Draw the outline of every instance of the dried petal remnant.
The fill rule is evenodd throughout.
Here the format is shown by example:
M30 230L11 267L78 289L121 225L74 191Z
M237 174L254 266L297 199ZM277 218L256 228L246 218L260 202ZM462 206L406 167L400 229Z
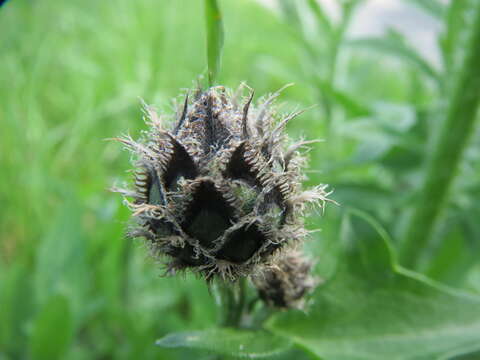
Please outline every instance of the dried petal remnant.
M202 274L208 279L216 275L233 280L261 271L286 245L302 240L306 234L301 218L308 202L326 202L328 194L323 185L303 192L301 186L303 161L298 149L306 143L286 144L288 139L282 133L285 124L299 113L280 115L275 112L273 105L277 92L254 105L252 92L240 101L222 86L196 92L193 102L187 96L170 131L165 131L160 117L149 107L147 112L151 127L144 140L137 142L128 137L120 139L137 157L134 190L117 190L133 200L128 202L137 223L130 235L145 237L156 254L166 255L168 270L173 271L189 268Z

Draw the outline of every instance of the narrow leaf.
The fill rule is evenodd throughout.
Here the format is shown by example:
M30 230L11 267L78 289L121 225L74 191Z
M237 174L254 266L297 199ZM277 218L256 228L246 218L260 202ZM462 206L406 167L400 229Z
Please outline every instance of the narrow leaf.
M310 8L321 28L323 30L328 34L331 34L332 30L332 25L327 13L324 10L320 2L316 0L307 0L307 4Z
M407 0L412 3L416 6L423 10L434 17L441 20L443 17L446 11L445 6L444 4L437 0Z
M173 333L165 336L156 343L159 346L170 348L190 348L210 351L218 354L238 357L243 358L264 358L280 354L287 350L291 347L291 342L287 339L272 334L266 331L255 331L239 330L228 328L220 328L208 330Z
M421 71L427 76L438 82L439 80L439 76L436 69L425 59L418 53L418 51L408 44L399 33L391 30L389 36L383 37L369 37L354 39L347 43L350 45L360 47L386 54L393 56L408 62L419 69Z
M329 82L324 80L319 77L316 77L315 82L321 91L333 102L339 105L347 112L350 117L354 117L367 116L371 114L371 109L359 99L348 93L342 90L335 87Z
M213 86L220 70L223 45L224 39L224 35L221 11L216 0L204 0L205 8L205 16L207 48L207 55L208 73L209 85Z

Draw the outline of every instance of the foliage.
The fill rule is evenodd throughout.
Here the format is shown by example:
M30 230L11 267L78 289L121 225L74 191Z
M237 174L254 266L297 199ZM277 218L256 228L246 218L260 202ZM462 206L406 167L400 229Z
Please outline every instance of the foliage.
M206 28L204 13L207 2L138 0L64 2L48 0L40 2L9 1L0 8L0 31L4 40L0 57L0 173L0 359L172 359L209 358L214 351L222 356L330 359L473 359L480 343L480 271L479 254L480 134L474 126L476 98L472 94L478 70L469 60L478 47L470 40L479 6L477 1L406 1L413 11L423 11L434 19L442 30L438 33L439 64L428 59L395 29L380 37L353 38L347 30L365 1L346 0L339 2L340 17L334 18L314 0L278 0L275 11L251 1L218 1L225 33L222 68L219 72L221 41L218 22ZM191 276L165 278L142 246L123 238L128 212L107 189L130 165L128 155L115 144L102 141L128 130L136 138L144 128L138 97L167 110L170 98L208 68L216 83L232 87L243 79L259 93L271 92L292 81L296 84L281 95L286 108L320 104L288 125L290 136L326 140L311 147L308 186L329 182L335 190L333 197L340 205L308 219L309 229L321 228L307 245L323 283L312 296L309 312L286 311L269 317L262 329L241 330L217 328L217 308L204 282ZM437 198L434 221L420 222L430 235L407 252L409 259L397 258L413 240L408 238L411 216ZM453 175L450 186L435 187L426 198L421 194L442 165ZM218 49L205 60L206 33ZM430 160L451 151L458 154L453 161ZM459 132L451 131L458 121L468 125ZM445 146L450 131L459 141ZM404 267L415 263L415 272ZM467 84L458 89L459 78Z

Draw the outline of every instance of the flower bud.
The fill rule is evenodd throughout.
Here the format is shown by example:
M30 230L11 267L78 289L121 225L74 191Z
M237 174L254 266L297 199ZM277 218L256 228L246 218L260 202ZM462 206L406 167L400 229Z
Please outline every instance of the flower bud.
M301 188L303 159L298 150L309 142L300 142L289 145L283 131L286 124L301 112L282 115L277 113L273 104L279 92L263 98L257 105L253 104L253 90L245 99L222 87L213 87L203 91L196 91L192 102L187 95L168 131L164 127L166 121L146 106L149 129L144 139L136 142L129 137L119 138L136 156L135 186L130 190L115 189L124 194L135 218L135 227L129 232L132 237L145 237L155 254L165 259L169 273L189 268L210 279L214 276L235 280L240 276L249 276L270 260L273 255L282 251L286 244L302 241L307 233L301 219L307 202L320 202L323 206L328 194L323 185L303 192Z
M253 281L258 290L260 297L270 306L282 308L302 308L304 304L304 296L314 288L318 282L311 274L312 263L303 257L300 252L294 250L292 251L287 251L270 266L264 267L262 271L257 274L253 277Z

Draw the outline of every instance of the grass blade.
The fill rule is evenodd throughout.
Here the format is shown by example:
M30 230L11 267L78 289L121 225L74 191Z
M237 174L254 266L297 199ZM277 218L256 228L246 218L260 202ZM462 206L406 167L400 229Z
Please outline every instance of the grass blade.
M480 69L478 65L480 60L480 9L480 4L476 7L475 19L468 45L468 51L456 81L456 87L449 108L433 150L432 155L427 164L426 173L417 198L417 205L414 209L405 228L401 253L402 264L409 267L415 267L420 257L427 246L438 216L444 205L446 196L462 157L463 151L473 128L480 99Z
M206 28L207 50L208 78L210 87L213 86L215 82L219 72L221 64L221 59L224 37L222 17L220 9L216 0L205 0L205 18Z

